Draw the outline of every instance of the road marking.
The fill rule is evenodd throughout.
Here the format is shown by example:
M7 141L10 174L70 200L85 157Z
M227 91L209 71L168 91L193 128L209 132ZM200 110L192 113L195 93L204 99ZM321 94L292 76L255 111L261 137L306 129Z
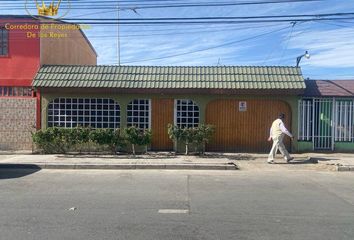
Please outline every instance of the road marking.
M159 208L158 213L167 214L185 214L189 213L189 210L187 209L160 209Z

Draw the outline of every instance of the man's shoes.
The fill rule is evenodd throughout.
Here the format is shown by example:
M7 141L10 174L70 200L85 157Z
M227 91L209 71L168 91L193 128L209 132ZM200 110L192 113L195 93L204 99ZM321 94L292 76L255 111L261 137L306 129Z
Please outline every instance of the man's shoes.
M293 161L294 157L290 157L290 158L286 160L288 164L292 159Z
M267 163L270 164L274 164L275 163L274 160L268 160Z

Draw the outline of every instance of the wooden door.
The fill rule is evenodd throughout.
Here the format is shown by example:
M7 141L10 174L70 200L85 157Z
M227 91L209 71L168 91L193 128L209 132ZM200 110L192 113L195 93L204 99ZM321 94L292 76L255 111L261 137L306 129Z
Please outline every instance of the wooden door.
M153 134L152 141L152 150L161 151L169 151L173 150L173 142L169 139L167 131L167 126L169 123L174 124L174 99L152 99L152 130Z
M272 143L267 141L271 124L277 118L279 113L285 113L286 117L285 124L288 130L291 131L291 110L288 104L284 102L275 100L249 100L245 101L247 107L246 111L240 111L239 106L239 100L229 99L222 100L216 100L211 102L207 105L206 116L206 123L215 125L216 129L215 134L212 140L207 146L207 151L240 152L269 152ZM290 141L286 136L285 144L288 149L290 148Z

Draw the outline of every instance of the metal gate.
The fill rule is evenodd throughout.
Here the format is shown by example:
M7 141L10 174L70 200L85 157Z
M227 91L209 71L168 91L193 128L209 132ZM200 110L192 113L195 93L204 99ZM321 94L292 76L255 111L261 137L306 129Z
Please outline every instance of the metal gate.
M306 98L299 100L299 110L298 114L299 118L298 124L298 139L301 141L312 141L314 150L334 150L335 142L354 142L354 99L320 98Z
M313 117L314 117L313 121L314 127L313 126L314 137L313 141L314 145L314 150L333 150L333 127L332 129L333 121L333 99L313 99Z

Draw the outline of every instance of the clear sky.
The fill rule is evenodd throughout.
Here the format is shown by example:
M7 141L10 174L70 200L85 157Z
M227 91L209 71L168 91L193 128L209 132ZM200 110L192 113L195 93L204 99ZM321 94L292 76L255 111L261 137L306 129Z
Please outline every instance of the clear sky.
M311 55L310 59L303 58L300 64L304 77L314 79L354 79L354 0L331 0L243 5L182 7L140 8L145 6L158 5L170 6L174 4L199 4L255 2L260 2L266 0L240 0L236 1L224 0L217 1L205 0L121 0L119 14L121 19L134 18L138 19L155 18L229 17L313 14L340 13L353 13L351 19L326 21L290 22L231 23L225 24L206 23L200 24L130 25L120 24L120 57L122 65L200 66L231 65L250 65L254 66L277 65L295 66L296 57L308 50ZM99 55L98 64L113 65L118 64L117 39L117 25L91 25L92 29L84 30ZM98 1L92 0L71 0L71 8L65 18L117 18L117 1L107 0ZM4 1L0 0L0 14L27 14L23 6L26 1ZM35 1L28 0L30 5Z

